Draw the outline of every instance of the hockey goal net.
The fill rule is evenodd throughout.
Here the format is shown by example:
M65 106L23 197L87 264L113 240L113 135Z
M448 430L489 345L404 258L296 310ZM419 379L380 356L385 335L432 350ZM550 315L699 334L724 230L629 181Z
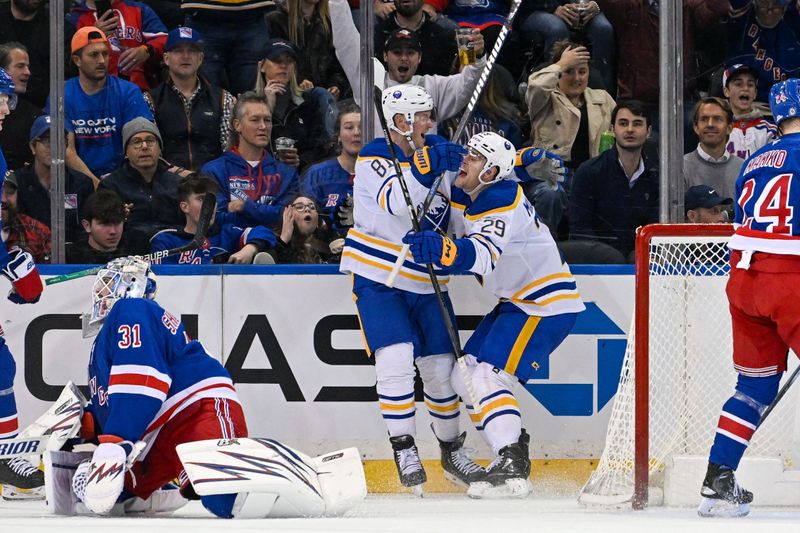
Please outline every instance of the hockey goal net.
M732 232L731 225L656 224L641 228L636 234L636 299L634 316L602 455L597 468L580 492L581 503L642 508L648 504L675 503L664 499L665 483L680 487L681 481L668 479L677 457L693 457L695 461L689 481L683 480L683 490L698 494L721 407L734 391L736 376L732 366L730 317L725 290L729 269L727 243ZM752 440L745 457L777 457L782 465L789 466L795 437L794 422L799 386L791 389Z

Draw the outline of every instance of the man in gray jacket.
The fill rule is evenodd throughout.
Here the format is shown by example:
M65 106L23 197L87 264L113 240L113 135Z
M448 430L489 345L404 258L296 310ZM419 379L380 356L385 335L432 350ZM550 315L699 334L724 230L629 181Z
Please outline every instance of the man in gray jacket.
M421 85L432 97L437 114L435 119L442 121L455 116L465 108L473 92L486 61L483 38L479 31L473 33L473 42L476 54L476 62L463 68L460 73L448 76L416 74L422 55L419 39L414 33L401 29L392 33L387 41L384 53L387 69L377 58L373 58L376 80L384 80L381 89L401 84ZM329 5L333 35L333 42L337 56L354 91L356 102L361 105L357 89L360 85L360 36L352 18L347 0L330 0ZM375 120L375 137L384 137L377 114ZM437 130L435 124L431 131Z

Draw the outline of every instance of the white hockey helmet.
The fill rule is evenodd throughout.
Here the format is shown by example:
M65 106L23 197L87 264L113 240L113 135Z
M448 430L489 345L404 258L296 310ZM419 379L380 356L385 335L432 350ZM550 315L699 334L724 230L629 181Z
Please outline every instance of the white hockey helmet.
M417 112L429 111L433 112L434 106L432 98L428 92L422 87L414 85L397 85L383 90L382 95L382 103L383 113L389 129L406 136L410 135L410 131L402 131L394 125L394 117L397 113L403 115L409 124L413 124Z
M156 279L150 268L150 263L133 255L113 260L98 272L92 287L92 311L83 315L83 334L84 338L92 336L98 332L103 321L119 299L130 298L139 298L154 299L157 288Z
M479 176L481 184L487 185L508 177L514 170L514 165L516 156L516 152L515 148L511 142L496 133L487 131L478 133L471 137L467 145L469 149L474 150L486 158L486 162ZM492 167L498 167L498 172L495 178L491 181L486 182L481 179Z

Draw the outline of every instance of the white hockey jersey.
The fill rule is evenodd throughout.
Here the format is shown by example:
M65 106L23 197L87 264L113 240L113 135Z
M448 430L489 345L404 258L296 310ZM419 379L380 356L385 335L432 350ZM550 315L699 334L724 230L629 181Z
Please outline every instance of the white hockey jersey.
M778 138L778 131L777 126L769 119L754 113L735 120L732 124L733 128L728 140L726 148L727 152L746 160L755 152L770 142Z
M476 274L484 287L503 301L510 301L529 315L544 316L582 312L585 307L568 266L562 259L547 227L538 217L517 183L509 180L503 180L483 190L473 202L463 190L453 187L451 195L451 230L456 238L468 237L475 246L476 258L470 270Z
M356 162L353 189L354 211L354 226L348 232L341 258L340 272L356 274L379 283L385 282L394 265L402 247L402 239L413 227L395 169L384 138L378 138L363 147ZM396 288L419 294L428 294L434 292L426 266L418 263L408 254L395 283ZM428 192L428 188L418 182L411 173L409 159L396 147L399 162L412 200L419 210ZM428 218L433 220L436 225L446 229L449 215L448 203L443 195L437 195L428 212ZM450 275L448 269L434 268L442 290L446 290ZM438 143L441 138L434 136L426 136L426 145Z

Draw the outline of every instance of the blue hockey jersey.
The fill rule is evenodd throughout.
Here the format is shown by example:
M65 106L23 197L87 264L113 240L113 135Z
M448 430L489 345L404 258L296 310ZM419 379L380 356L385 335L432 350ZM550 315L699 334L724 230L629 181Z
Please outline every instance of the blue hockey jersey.
M800 209L800 133L791 133L783 136L755 152L744 164L736 183L736 197L734 223L735 233L728 244L731 249L746 251L759 251L778 254L800 255L800 217L796 217L795 209Z
M317 202L321 210L320 214L328 218L329 224L334 228L339 229L334 215L338 206L342 204L348 195L353 196L353 183L355 175L350 173L341 166L335 157L311 166L303 176L303 195Z
M116 436L131 441L144 440L149 444L140 457L142 459L163 426L173 417L191 404L204 398L225 398L239 403L231 378L220 362L209 355L200 342L189 339L179 319L151 300L137 298L118 300L111 310L93 344L90 355L88 374L91 402L88 408L94 417L97 433Z
M276 236L272 231L261 226L243 228L229 224L221 225L214 224L209 228L206 239L202 247L176 255L170 256L156 262L163 264L210 264L214 262L214 258L221 255L235 253L247 244L254 244L262 251L267 248L273 248L276 244ZM167 250L185 245L193 239L194 235L177 228L169 228L156 233L150 240L152 252Z
M7 172L7 165L2 149L0 149L0 191L2 191L4 186L5 177ZM9 256L4 242L0 239L0 268L4 268L8 264ZM0 230L2 230L2 222L0 219Z

